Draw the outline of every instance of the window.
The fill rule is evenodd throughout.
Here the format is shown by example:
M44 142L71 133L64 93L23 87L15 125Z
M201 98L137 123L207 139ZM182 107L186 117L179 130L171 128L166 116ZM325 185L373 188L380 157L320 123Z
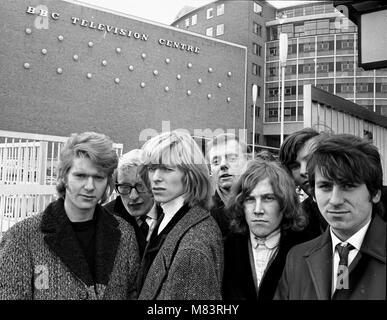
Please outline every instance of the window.
M341 71L345 72L348 71L353 71L353 63L349 62L343 62L341 65Z
M353 47L353 41L351 40L347 41L342 41L341 46L342 49L352 49Z
M189 25L189 23L190 19L188 18L186 19L185 20L185 26L188 27Z
M252 74L257 76L261 76L261 66L254 63L252 65Z
M254 12L260 15L262 15L262 6L261 6L256 2L254 2L254 9L253 7Z
M192 16L191 25L196 25L197 23L197 14L196 14Z
M318 44L318 50L321 51L328 51L329 49L329 42L321 42L319 43Z
M306 43L302 46L304 47L304 52L308 52L315 51L315 44L313 43Z
M206 31L206 35L212 37L213 35L213 27L209 27L211 28L207 28Z
M278 90L279 92L278 88L269 88L269 97L274 97L278 96Z
M269 109L269 117L277 117L278 115L278 110L276 109Z
M316 87L320 88L322 90L329 92L329 85L325 84L321 84Z
M289 96L292 95L292 88L290 87L285 87L285 95Z
M306 64L304 65L303 66L303 73L314 73L314 64Z
M358 93L359 92L369 92L368 88L368 84L366 83L361 83L359 84L358 84L356 89ZM371 90L370 92L372 92Z
M341 92L344 93L353 93L353 85L351 84L342 84L341 87Z
M387 84L382 84L381 87L381 92L383 93L387 93Z
M262 46L259 45L255 43L253 43L253 54L260 56L261 56L262 52L261 53L262 49Z
M224 3L217 6L217 16L223 15L224 13Z
M272 56L276 56L277 54L277 48L276 47L274 48L269 48L269 55Z
M319 63L321 64L317 64L317 71L320 72L328 72L329 70L329 64L325 63Z
M209 8L208 10L207 8L207 19L209 19L213 17L213 8Z
M253 23L253 32L259 36L262 36L262 26L254 22Z
M272 77L276 76L277 74L277 68L275 67L270 67L269 70L269 76Z
M287 116L291 116L291 109L289 108L285 108L284 111L284 115Z
M223 35L224 33L224 24L219 24L221 25L217 25L216 30L216 36Z

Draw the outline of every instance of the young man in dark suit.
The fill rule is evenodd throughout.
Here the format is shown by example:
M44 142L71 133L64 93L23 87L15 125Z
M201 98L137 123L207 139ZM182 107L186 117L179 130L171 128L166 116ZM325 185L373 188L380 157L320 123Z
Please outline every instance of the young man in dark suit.
M383 175L380 155L376 147L368 141L352 135L335 135L321 141L316 148L308 161L308 174L313 195L320 211L330 226L322 235L308 242L296 246L289 252L285 268L276 293L276 299L293 300L350 300L386 300L386 223L379 217L381 191Z

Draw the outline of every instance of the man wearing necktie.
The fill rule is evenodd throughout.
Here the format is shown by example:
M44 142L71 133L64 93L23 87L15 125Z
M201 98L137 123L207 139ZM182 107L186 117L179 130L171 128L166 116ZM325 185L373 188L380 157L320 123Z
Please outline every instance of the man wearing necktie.
M152 230L156 224L157 218L153 195L150 189L150 184L147 175L143 173L144 169L144 152L139 149L134 149L121 156L118 163L118 167L114 175L115 181L115 187L116 191L119 195L116 199L106 204L104 207L114 214L118 215L132 225L135 231L141 258Z
M276 298L294 300L302 299L337 300L386 300L386 224L380 217L380 210L383 210L380 201L383 176L381 161L377 148L367 141L355 136L341 134L331 136L320 143L308 161L308 172L309 180L315 200L323 216L329 224L328 230L319 237L308 242L294 247L289 253L284 271L276 293Z
M225 268L223 282L223 298L227 300L272 300L285 263L286 255L292 246L307 240L306 235L301 231L306 225L306 219L302 211L298 211L298 199L293 180L287 171L278 162L261 160L255 160L248 163L247 168L236 183L231 197L229 210L234 215L231 224L231 232L225 240Z

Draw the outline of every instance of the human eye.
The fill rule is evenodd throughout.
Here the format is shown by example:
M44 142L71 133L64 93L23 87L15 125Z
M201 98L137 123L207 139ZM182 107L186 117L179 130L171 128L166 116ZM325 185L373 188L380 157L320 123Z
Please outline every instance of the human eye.
M317 184L316 182L316 187L321 190L324 191L328 191L332 190L332 183L328 182L318 182Z
M95 180L99 181L103 181L106 177L102 175L98 175L94 177L95 179Z
M266 194L262 196L263 201L269 202L274 201L276 200L276 196L273 194Z
M83 173L77 172L76 172L72 174L74 175L74 176L79 179L83 179L87 178L87 175Z
M236 162L238 159L239 158L237 154L231 154L227 155L227 160L230 162Z
M144 186L146 185L140 184L136 184L135 187L138 192L146 192L147 190L148 189Z
M250 196L248 196L245 200L244 202L247 204L251 204L255 202L255 198Z
M289 166L289 168L291 171L296 170L300 168L300 164L295 162L293 164L292 162Z
M216 157L212 159L211 164L214 165L218 165L219 163L219 159L220 158Z
M357 187L357 185L353 183L344 183L342 186L343 190L349 191L347 190L352 190Z

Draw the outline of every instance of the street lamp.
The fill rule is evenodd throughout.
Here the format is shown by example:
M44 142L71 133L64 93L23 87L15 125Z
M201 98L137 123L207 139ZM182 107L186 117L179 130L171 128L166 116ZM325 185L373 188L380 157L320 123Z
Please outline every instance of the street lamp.
M252 155L252 159L254 159L255 147L256 126L256 109L257 91L257 85L255 84L253 84L252 89L253 111L253 146Z
M281 128L280 139L280 145L282 145L284 138L284 114L285 92L285 70L288 51L288 35L285 33L280 33L279 50L280 69L281 87L281 120L280 124Z

